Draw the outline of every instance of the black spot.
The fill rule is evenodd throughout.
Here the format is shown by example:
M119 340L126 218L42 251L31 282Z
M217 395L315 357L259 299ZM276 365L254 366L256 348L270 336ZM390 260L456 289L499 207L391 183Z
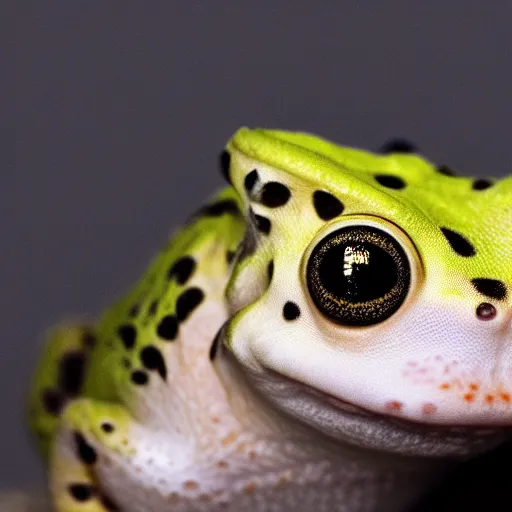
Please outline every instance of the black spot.
M271 223L269 219L260 215L255 214L254 217L255 227L256 225L257 230L263 233L268 235L270 233L271 227Z
M42 401L45 411L49 414L53 416L58 416L62 410L65 403L65 398L60 391L51 389L47 389L42 392Z
M244 182L244 187L247 193L251 193L255 185L259 179L259 175L256 169L254 169L246 175Z
M140 312L140 304L136 303L138 304L134 304L130 309L128 313L128 315L130 318L134 318L138 316Z
M405 139L401 138L396 138L387 142L380 148L379 152L384 154L397 153L417 153L418 151L417 147L411 142Z
M129 359L125 357L123 358L122 359L122 364L126 369L130 369L131 367L131 363Z
M136 340L136 331L135 327L131 324L124 324L119 327L117 331L118 335L120 338L126 349L130 350L134 347Z
M154 316L157 312L159 303L160 302L156 299L152 301L148 309L148 315L150 316Z
M165 315L160 321L157 327L157 333L159 337L163 339L168 341L172 341L176 338L178 330L178 321L175 315Z
M141 352L140 357L143 364L148 370L156 370L162 378L164 380L166 380L167 372L166 365L163 357L160 351L155 347L150 345L145 347Z
M264 205L271 208L281 207L287 203L291 196L290 190L284 185L280 183L276 182L267 182L264 186L261 192L260 202Z
M442 227L441 230L451 247L458 255L465 257L470 257L475 255L476 251L472 244L461 234L447 228Z
M493 185L493 182L489 180L485 179L478 179L474 180L472 185L472 189L478 191L487 189Z
M87 465L91 465L97 462L97 456L96 452L93 447L89 445L83 436L78 432L74 432L74 440L78 457L79 457L80 461Z
M147 384L148 380L148 376L144 371L138 370L136 370L131 373L131 379L133 383L139 385L143 385Z
M397 190L403 189L406 185L405 181L401 178L396 176L388 175L381 175L383 174L375 176L376 181L381 185L385 187Z
M87 501L91 499L94 493L94 489L91 485L75 483L68 486L69 492L76 501L83 502Z
M271 281L273 276L274 270L274 262L275 261L271 260L268 265L267 270L267 274L269 283L269 285Z
M476 278L471 281L476 290L480 293L490 298L497 300L504 300L507 296L507 289L505 284L501 281L493 279L487 278Z
M236 202L230 199L225 199L205 206L200 209L195 215L194 217L201 216L214 217L218 217L224 214L231 214L237 216L241 215L241 213Z
M286 302L283 308L283 315L286 320L291 321L297 319L300 315L300 310L298 306L293 302L289 301L287 302Z
M168 272L168 279L175 279L177 283L181 285L185 284L194 272L196 267L196 263L195 259L190 256L184 256L176 261L171 267Z
M106 433L110 433L114 432L115 428L113 424L109 422L103 422L101 425L102 430Z
M441 174L445 175L446 176L455 177L456 175L455 171L448 166L446 165L441 165L437 167L437 171Z
M344 207L343 203L333 195L324 191L318 190L313 193L313 203L316 211L318 215L321 219L326 221L334 218L342 214Z
M179 322L183 322L204 299L204 294L201 288L193 287L186 290L178 297L176 305L176 315Z
M224 327L226 326L226 322L219 330L214 338L214 339L211 345L209 353L209 358L212 362L215 358L216 354L223 335Z
M231 183L230 174L230 167L231 157L228 151L224 150L220 153L219 158L219 164L220 170L222 175L226 181L226 182Z
M58 387L67 395L72 396L76 396L79 392L82 386L85 376L86 357L84 353L76 351L65 354L59 362L58 371Z
M228 250L226 253L226 260L229 265L232 263L236 255L236 252L231 250Z

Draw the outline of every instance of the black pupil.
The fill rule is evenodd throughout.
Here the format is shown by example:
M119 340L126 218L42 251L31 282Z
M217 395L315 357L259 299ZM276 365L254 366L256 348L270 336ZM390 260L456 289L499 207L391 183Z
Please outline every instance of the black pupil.
M383 297L396 285L398 280L397 267L391 255L380 247L368 242L362 242L356 243L348 241L339 245L331 247L325 254L319 266L319 278L325 290L350 303L357 303L368 302Z
M360 326L374 325L387 319L398 310L406 298L411 283L411 270L407 256L401 244L392 236L386 232L375 227L355 225L341 228L330 233L317 244L310 255L307 267L307 283L309 292L317 308L322 314L341 325Z

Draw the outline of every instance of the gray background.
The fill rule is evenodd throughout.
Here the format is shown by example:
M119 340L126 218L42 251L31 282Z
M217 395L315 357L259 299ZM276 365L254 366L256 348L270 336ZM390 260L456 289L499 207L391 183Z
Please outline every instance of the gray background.
M374 149L391 136L409 136L435 161L448 163L470 175L502 175L510 173L512 65L512 1L324 1L266 2L202 1L73 1L18 2L16 16L16 164L0 174L1 228L1 308L3 332L0 348L0 402L3 410L0 431L0 487L41 484L41 475L21 421L27 384L43 329L70 313L96 314L139 275L154 250L160 246L170 228L179 223L222 182L215 165L216 157L227 138L241 125L309 130L346 144Z

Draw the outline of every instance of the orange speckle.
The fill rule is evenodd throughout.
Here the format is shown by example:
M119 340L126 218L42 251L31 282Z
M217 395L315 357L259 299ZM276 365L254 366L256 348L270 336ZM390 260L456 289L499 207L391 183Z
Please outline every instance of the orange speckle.
M500 392L500 397L503 401L508 402L512 401L511 400L511 396L510 394L506 392L502 392L501 394Z
M244 453L248 450L249 446L250 446L248 442L240 442L237 446L236 450L237 450L238 453Z
M479 389L479 385L475 383L470 383L469 388L473 392L478 390Z
M445 382L440 385L440 389L443 390L447 390L451 388L451 384Z
M199 484L197 482L190 480L186 481L185 481L183 485L184 489L190 490L194 490L198 488L199 486Z
M435 404L431 403L425 403L422 408L423 413L426 415L430 415L434 414L437 410L437 406Z
M214 424L216 424L220 423L220 418L216 416L214 416L211 418L211 422Z
M226 461L222 461L222 460L216 463L217 468L222 469L227 469L228 467L228 463Z
M248 495L252 494L256 489L256 484L254 483L249 483L244 486L244 492Z
M465 401L470 402L474 401L475 395L472 393L466 393L463 397Z
M493 395L489 394L488 393L485 397L485 401L489 404L493 403L495 398L494 397Z
M232 432L222 440L222 444L225 446L232 444L237 438L239 436L234 432Z
M403 405L401 402L394 400L390 401L388 401L385 405L385 407L387 410L397 412L402 410Z

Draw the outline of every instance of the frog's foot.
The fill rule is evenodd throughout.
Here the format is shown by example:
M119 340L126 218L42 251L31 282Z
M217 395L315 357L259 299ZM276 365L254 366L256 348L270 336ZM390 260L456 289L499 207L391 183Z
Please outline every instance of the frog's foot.
M67 403L77 397L82 389L91 352L96 342L93 328L86 324L69 322L60 324L48 332L43 356L40 361L36 371L29 402L29 426L37 438L40 449L46 457L59 423L60 417Z
M108 467L109 456L122 456L134 450L127 439L127 429L132 421L129 415L122 406L85 399L77 399L69 404L65 409L50 457L50 484L56 512L103 512L119 510L115 504L100 487L100 472L102 467Z

